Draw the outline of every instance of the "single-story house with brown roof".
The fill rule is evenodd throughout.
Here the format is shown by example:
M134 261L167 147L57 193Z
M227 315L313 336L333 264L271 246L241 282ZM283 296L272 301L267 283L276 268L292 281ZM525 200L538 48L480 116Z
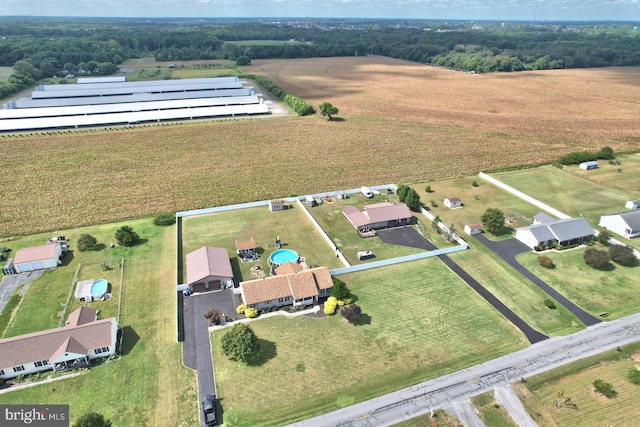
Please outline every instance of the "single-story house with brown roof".
M186 274L187 284L192 292L201 292L233 287L233 273L229 255L227 249L207 246L205 246L195 251L191 252L186 255Z
M358 210L356 206L347 206L342 211L344 217L358 232L365 233L374 230L402 226L410 224L412 215L407 205L403 203L395 204L388 202L381 202L364 206L363 211Z
M17 336L0 340L0 378L6 379L47 370L58 372L79 368L86 368L92 359L107 357L115 353L116 349L118 329L116 318L97 320L97 310L86 307L81 307L70 314L66 326L59 328Z
M40 246L25 248L17 250L13 258L13 270L17 273L27 272L31 271L51 268L55 268L62 263L63 249L62 245L59 243L50 243Z
M297 306L314 304L320 298L328 296L333 283L329 270L325 267L318 267L291 274L271 276L265 278L242 282L240 286L242 300L245 306L260 310L268 308L289 305Z

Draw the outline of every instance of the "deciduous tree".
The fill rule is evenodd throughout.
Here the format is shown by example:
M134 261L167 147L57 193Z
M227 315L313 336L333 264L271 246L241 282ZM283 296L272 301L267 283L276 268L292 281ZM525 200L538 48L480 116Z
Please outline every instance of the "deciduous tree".
M73 425L75 427L112 427L112 422L104 417L103 415L95 412L91 412L83 414L79 417Z
M330 103L328 102L323 102L319 107L321 113L323 117L328 115L328 120L332 120L332 115L334 115L338 114L339 110Z
M495 235L501 234L504 228L505 217L503 212L497 208L488 208L481 217L481 221L484 229L488 230Z
M260 344L258 339L253 330L247 324L239 323L241 324L236 324L228 331L224 334L221 340L221 344L224 354L232 360L237 360L244 363L248 363L260 354Z
M97 239L89 234L84 233L83 232L78 239L77 243L77 247L79 251L90 251L94 249L96 247L97 243Z
M609 255L612 261L624 266L632 266L636 264L638 260L637 259L632 248L628 246L618 245L614 244L609 247Z
M115 237L119 245L124 246L129 246L127 247L134 246L139 240L139 236L131 227L127 226L123 226L115 233Z
M596 269L601 269L607 265L610 260L610 256L606 251L602 250L598 250L594 248L587 248L583 254L583 258L586 264Z

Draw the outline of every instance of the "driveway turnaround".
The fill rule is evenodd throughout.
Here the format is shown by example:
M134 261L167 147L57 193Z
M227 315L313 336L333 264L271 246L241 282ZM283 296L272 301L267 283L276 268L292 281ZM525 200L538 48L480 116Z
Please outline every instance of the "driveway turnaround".
M374 426L390 426L450 405L498 387L522 380L526 377L544 372L567 363L635 342L640 340L640 312L627 317L607 322L601 322L586 329L567 336L551 338L514 353L438 378L326 414L293 424L296 427L316 427L339 426L345 427Z
M532 344L549 338L533 328L505 305L483 286L446 255L439 255L438 258L456 274L522 332ZM413 247L429 250L433 250L437 249L435 245L411 227L397 228L377 231L377 234L383 242L388 243Z
M194 294L184 298L184 327L185 333L183 345L183 363L188 367L197 371L198 394L198 407L206 395L215 395L215 389L212 360L208 327L208 321L203 314L211 308L216 308L228 316L233 308L233 294L231 290L225 289L221 291ZM204 414L199 410L201 418ZM201 420L202 426L205 420Z
M567 309L587 326L594 325L601 322L601 320L583 310L561 294L526 268L516 261L516 256L522 253L529 252L531 249L514 238L502 241L494 242L482 235L476 235L475 238L501 258L525 277Z

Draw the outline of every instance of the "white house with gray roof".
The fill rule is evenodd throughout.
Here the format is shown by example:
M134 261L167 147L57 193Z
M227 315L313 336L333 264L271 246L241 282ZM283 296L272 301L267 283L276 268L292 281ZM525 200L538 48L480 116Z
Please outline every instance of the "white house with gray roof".
M640 236L640 210L632 210L624 212L608 215L601 216L599 224L602 227L619 235L628 239Z
M561 246L584 243L593 239L595 231L584 218L570 218L557 220L547 216L536 215L536 221L533 225L517 228L515 237L522 242L533 249L554 244Z

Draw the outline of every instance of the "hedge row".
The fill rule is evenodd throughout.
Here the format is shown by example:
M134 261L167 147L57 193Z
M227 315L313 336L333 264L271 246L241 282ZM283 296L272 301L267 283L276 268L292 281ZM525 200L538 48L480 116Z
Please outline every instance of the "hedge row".
M245 76L245 77L253 80L270 93L279 99L294 110L298 115L303 116L316 113L315 112L314 108L307 102L291 94L286 92L269 80L259 75L250 74Z

